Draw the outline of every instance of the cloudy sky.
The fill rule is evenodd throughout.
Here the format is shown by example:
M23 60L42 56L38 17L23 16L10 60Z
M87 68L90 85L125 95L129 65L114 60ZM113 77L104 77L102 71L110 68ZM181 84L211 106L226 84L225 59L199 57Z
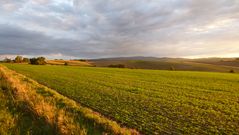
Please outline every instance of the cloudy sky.
M0 0L0 53L1 57L16 55L35 56L47 56L50 58L93 58L106 57L129 56L146 56L169 57L212 57L216 56L223 57L239 57L239 0Z

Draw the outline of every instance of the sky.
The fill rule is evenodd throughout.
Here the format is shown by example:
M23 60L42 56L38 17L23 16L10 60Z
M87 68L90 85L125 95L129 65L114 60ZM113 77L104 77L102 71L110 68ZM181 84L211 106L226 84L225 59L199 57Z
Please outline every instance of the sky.
M169 57L184 57L188 58L209 57L239 57L239 0L0 0L0 58L8 57L12 57L16 55L22 55L27 57L44 56L50 58L92 58L115 57L140 56Z

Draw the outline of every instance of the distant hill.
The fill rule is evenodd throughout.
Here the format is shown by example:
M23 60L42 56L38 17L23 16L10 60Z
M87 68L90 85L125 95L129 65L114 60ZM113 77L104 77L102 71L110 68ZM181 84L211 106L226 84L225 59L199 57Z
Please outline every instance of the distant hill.
M119 64L123 64L126 68L141 69L153 69L166 70L170 70L172 69L186 71L184 70L193 71L200 71L221 72L229 72L230 70L234 70L235 72L239 72L239 60L235 58L207 58L195 59L175 58L169 58L165 57L161 58L153 57L144 57L139 56L135 57L123 57L109 58L95 59L89 60L91 64L92 64L98 67L107 67L110 65Z
M119 57L107 58L93 59L91 60L94 61L104 61L119 60L157 60L161 58L153 57L149 57L139 56L135 56L133 57Z
M202 63L217 65L232 66L234 66L239 67L239 59L237 58L208 58L206 59L198 59L192 60L193 62Z
M134 60L149 61L177 61L188 60L184 58L177 58L161 57L162 58L154 57L148 57L140 56L136 56L134 57L118 57L108 58L92 59L88 60L92 62L93 61L128 61L132 60L130 61Z

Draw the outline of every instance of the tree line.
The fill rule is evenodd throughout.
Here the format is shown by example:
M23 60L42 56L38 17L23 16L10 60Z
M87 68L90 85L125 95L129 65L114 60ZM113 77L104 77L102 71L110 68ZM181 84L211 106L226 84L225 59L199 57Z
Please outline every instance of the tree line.
M16 56L15 59L11 60L13 59L5 58L3 61L3 62L8 63L27 63L35 65L45 65L46 63L46 58L44 57L35 57L37 58L33 57L35 58L29 58L31 59L20 56Z

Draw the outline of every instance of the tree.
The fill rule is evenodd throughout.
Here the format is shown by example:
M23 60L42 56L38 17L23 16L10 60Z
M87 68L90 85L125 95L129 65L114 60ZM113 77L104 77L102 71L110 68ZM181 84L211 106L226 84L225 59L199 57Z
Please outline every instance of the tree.
M21 63L23 61L23 57L21 56L16 56L15 60L13 61L16 63Z
M27 58L23 58L22 62L27 63L29 63L31 61Z
M65 62L64 65L67 66L70 64L67 62Z
M127 67L123 64L117 64L113 65L114 64L110 65L107 67L116 68L124 68Z
M30 60L30 64L37 65L45 65L46 64L45 59L44 57L39 57L37 58L31 58Z
M2 61L6 63L11 63L13 61L11 60L12 59L6 58Z
M86 62L89 60L83 59L79 59L79 61Z
M45 65L46 63L45 59L46 60L44 57L38 57L37 60L38 64L41 65Z

